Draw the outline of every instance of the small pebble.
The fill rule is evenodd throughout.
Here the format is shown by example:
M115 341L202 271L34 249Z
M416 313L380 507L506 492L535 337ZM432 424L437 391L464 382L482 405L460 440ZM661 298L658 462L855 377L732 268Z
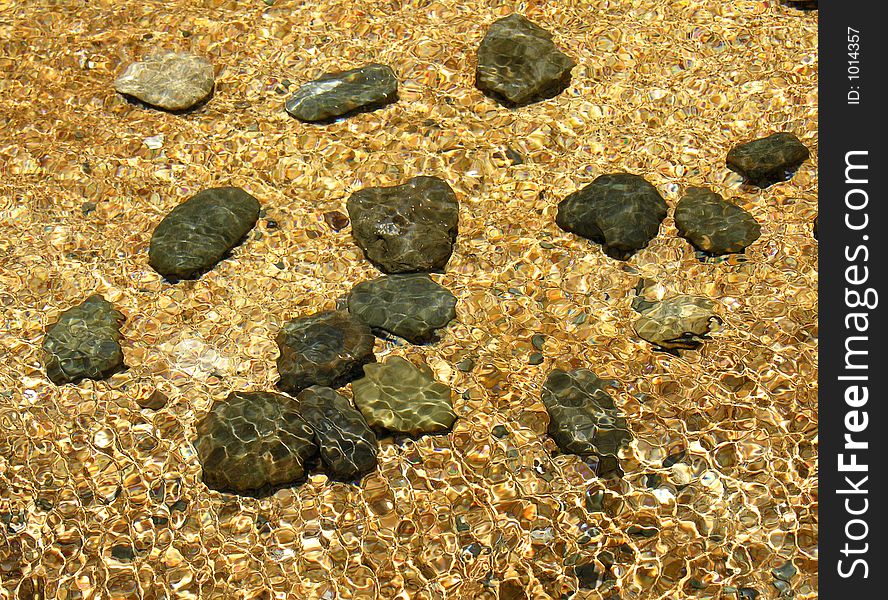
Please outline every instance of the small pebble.
M545 335L541 334L534 334L531 339L532 345L538 350L542 351L546 339Z
M154 410L158 410L164 407L168 401L168 397L159 390L154 390L152 394L144 398L142 397L136 398L136 403L142 408Z
M135 557L135 553L132 547L123 545L112 546L111 553L112 557L118 560L123 561L132 561Z
M540 353L534 353L530 355L528 363L531 365L540 365L544 360L544 356Z
M470 358L465 358L456 365L459 370L463 372L468 372L472 370L475 365L474 361Z
M503 425L498 425L493 428L491 432L493 436L500 439L508 435L508 429Z

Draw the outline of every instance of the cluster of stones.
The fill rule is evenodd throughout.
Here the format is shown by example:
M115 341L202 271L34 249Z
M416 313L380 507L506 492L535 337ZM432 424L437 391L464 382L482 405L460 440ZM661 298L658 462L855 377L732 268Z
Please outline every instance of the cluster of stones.
M456 297L429 276L444 270L453 252L459 226L459 203L451 187L439 177L418 176L396 186L363 188L346 200L347 217L334 215L337 232L351 222L353 240L383 276L355 285L346 298L347 310L323 312L290 320L277 335L280 392L235 392L215 403L197 426L196 449L208 487L242 493L297 482L319 461L331 477L350 481L376 468L379 432L416 436L449 430L455 420L451 388L435 380L430 369L397 356L377 364L374 352L374 335L395 335L414 343L427 343L455 317ZM243 241L260 216L260 201L238 187L204 189L172 210L154 229L149 248L149 264L170 282L201 277ZM493 23L478 47L476 88L506 107L519 107L557 96L569 87L575 61L557 48L550 33L516 13ZM556 225L602 245L607 256L625 261L657 236L668 206L656 188L640 176L626 173L604 174L558 203ZM604 381L587 369L550 372L541 397L550 417L549 433L563 452L597 457L604 472L618 469L617 453L633 438ZM106 377L124 366L119 340L123 315L98 295L67 311L47 331L44 346L48 377L58 384ZM324 75L300 87L285 103L286 112L305 123L327 123L361 112L378 109L398 100L398 77L390 66L375 63ZM117 91L156 108L176 112L191 110L210 99L214 86L213 67L204 57L167 51L128 66L114 84ZM678 233L699 250L714 255L741 252L760 236L760 227L751 214L706 188L689 188L673 210ZM679 295L661 302L641 302L635 329L640 337L667 351L697 348L717 321L712 300ZM779 133L734 147L725 159L728 167L762 189L789 178L810 154L792 133ZM335 390L351 383L354 404Z
M563 230L576 234L602 245L606 254L616 259L625 260L644 247L658 234L660 225L667 215L667 205L655 187L638 175L619 173L602 175L580 190L571 194L559 203L556 222ZM759 224L751 214L706 188L690 187L676 205L674 216L678 233L700 251L715 255L741 252L760 237L761 231ZM750 184L764 188L789 178L810 155L808 149L792 133L779 133L736 146L727 155L726 166L744 177Z

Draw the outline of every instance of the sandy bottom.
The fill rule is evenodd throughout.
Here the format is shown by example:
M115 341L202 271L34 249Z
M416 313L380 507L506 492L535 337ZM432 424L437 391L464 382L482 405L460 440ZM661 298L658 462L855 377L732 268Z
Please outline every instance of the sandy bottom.
M508 598L735 599L742 587L778 599L772 570L792 560L795 599L816 598L817 244L810 227L817 210L817 16L770 1L332 1L76 2L0 2L0 598L287 598ZM349 227L337 232L323 218L360 187L399 183L420 173L448 180L461 202L460 239L441 282L458 296L457 317L437 344L423 346L377 341L376 353L425 360L456 392L457 421L451 434L384 442L378 470L355 485L331 482L322 474L261 500L208 491L192 446L195 421L230 390L268 390L277 379L275 334L285 320L331 307L356 282L379 275L353 243ZM198 281L169 285L147 265L151 231L169 209L204 187L241 185L268 209L244 245ZM624 479L604 481L579 457L557 454L538 394L550 369L584 366L622 385L614 394L636 439L623 456ZM556 43L577 61L571 86L557 98L517 110L504 109L473 88L475 50L489 23L517 9L553 33ZM598 246L556 228L556 202L604 172L640 173L661 191L671 208L657 239L626 263L607 258ZM93 292L101 293L126 315L124 350L128 370L103 381L56 387L45 377L40 349L45 326ZM194 51L210 58L218 70L215 96L196 112L175 116L128 103L110 85L125 65L158 48ZM298 85L325 73L373 61L390 64L402 80L399 103L324 127L301 124L284 113L284 100ZM639 276L657 282L660 297L683 293L711 297L725 323L701 349L676 356L657 352L634 334L631 302ZM702 262L675 230L671 210L691 185L706 185L749 210L762 224L762 237L742 255ZM747 186L723 164L732 145L781 130L796 133L813 153L792 180L761 191ZM135 404L159 389L170 400L156 413ZM528 364L536 333L545 335L542 365ZM596 589L580 588L580 567L600 573ZM511 166L506 147L524 155L524 164ZM455 368L466 357L476 364L468 373Z

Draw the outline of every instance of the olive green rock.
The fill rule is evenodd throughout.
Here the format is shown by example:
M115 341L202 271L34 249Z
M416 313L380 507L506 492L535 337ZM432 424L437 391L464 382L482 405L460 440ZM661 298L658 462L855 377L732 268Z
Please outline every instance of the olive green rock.
M181 111L192 107L209 97L214 87L214 72L212 64L205 58L187 53L163 52L148 57L141 61L130 64L114 83L115 91L133 97L155 107L171 111Z
M360 412L355 409L347 399L329 387L312 386L300 392L298 396L300 413L315 432L315 440L319 448L320 456L327 473L331 478L346 481L355 479L375 469L377 464L378 446L377 438Z
M657 235L660 225L667 213L667 205L654 186L639 176L626 173L602 175L583 188L571 194L559 203L555 223L563 230L574 233L603 245L606 254L614 259L627 260L638 250L644 248Z
M451 256L458 229L459 207L455 194L446 182L436 177L417 176L398 186L365 188L354 193L346 202L354 239L365 255L376 267L386 273L428 272L442 270Z
M362 374L361 368L364 364L375 361L373 350L375 339L369 327L355 317L344 311L327 311L289 321L283 326L276 339L280 352L277 365L280 376L278 387L287 393L296 394L309 386L316 385L339 388Z
M431 280L427 274L396 274L362 282L354 286L347 298L349 312L371 327L402 337L413 343L421 343L431 340L435 330L446 326L455 316L456 298L449 290Z
M554 44L550 33L519 14L513 14L493 22L478 49L476 76L476 86L483 92L508 107L518 107L556 96L570 85L572 68L576 65L573 59L561 52Z
M209 488L221 491L248 492L260 490L268 486L277 486L296 482L304 477L307 462L316 456L318 449L314 439L314 432L300 414L298 400L284 395L266 392L233 392L226 399L215 401L209 412L196 425L197 436L194 444L203 472L203 481Z
M455 418L452 406L452 391L448 386L435 380L431 371L427 366L417 367L404 358L394 356L382 363L368 364L364 366L365 377L352 382L355 403L371 427L378 430L417 435L445 431L451 427Z
M80 304L61 313L57 322L48 327L42 347L45 355L45 364L47 375L53 383L60 385L84 379L103 379L124 367L122 350L119 341L121 337L120 329L125 317L99 294L94 294Z
M793 133L783 132L735 146L727 155L726 164L728 168L746 178L749 183L761 188L765 188L773 184L788 180L805 160L810 157L810 152Z
M397 100L398 78L391 68L385 65L372 63L363 67L346 71L326 74L315 80L302 85L292 97L288 99L285 106L288 113L299 120L307 122L328 122L337 118L382 107Z
M541 397L550 418L548 431L562 452L584 456L615 456L619 450L630 442L632 438L625 419L605 389L613 385L612 381L599 379L591 370L581 368L569 371L555 369L549 375L542 389Z
M149 247L149 263L156 271L170 280L195 279L221 261L229 251L241 242L258 220L260 209L258 200L240 188L232 187L220 187L203 190L173 209L154 230Z
M655 303L644 311L634 325L635 331L641 338L654 344L660 348L668 350L689 349L696 349L721 320L713 311L715 303L707 298L684 295L679 295L663 301Z
M691 187L678 202L674 214L674 220L679 233L698 249L708 253L718 255L741 252L760 237L761 231L760 225L750 213L736 205L725 200L720 195L705 188Z

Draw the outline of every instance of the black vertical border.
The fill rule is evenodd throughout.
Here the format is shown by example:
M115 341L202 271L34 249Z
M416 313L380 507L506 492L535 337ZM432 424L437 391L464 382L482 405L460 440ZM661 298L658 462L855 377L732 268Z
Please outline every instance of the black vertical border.
M865 600L888 597L885 586L888 564L884 563L886 498L884 464L888 459L888 434L885 412L885 376L883 304L888 303L885 285L886 240L883 178L887 177L884 155L877 139L885 128L885 96L881 95L887 77L888 39L883 2L870 0L828 0L819 2L819 232L819 501L819 597L827 600L849 598ZM867 340L854 342L854 347L869 353L856 361L868 364L867 381L854 382L838 378L865 372L845 369L847 337L866 336ZM854 440L868 442L867 450L845 450L846 419L851 411L867 412L867 429L852 434ZM877 308L851 308L846 301L847 290L861 291L872 287L879 295ZM850 407L845 397L848 386L856 384L868 387L868 401L864 406ZM869 165L867 171L852 171L852 178L867 178L866 184L846 183L846 154L857 151L853 161ZM864 209L852 211L846 207L846 194L853 189L864 189L869 199ZM846 315L857 312L868 312L869 327L866 333L846 328ZM839 472L839 454L849 463L852 452L868 469L866 473ZM849 53L849 27L860 31L858 64ZM862 277L862 266L868 267L868 282L857 285L848 284L846 270L856 264L852 277ZM865 212L869 220L866 228L854 231L847 226L846 217L859 226ZM840 568L848 572L856 558L866 561L867 569L858 564L849 577L841 576ZM853 518L867 522L851 524L850 535L858 537L866 530L865 539L850 540L845 528ZM868 248L868 261L861 250L856 260L848 260L862 244ZM858 80L849 79L851 64L860 68ZM849 91L859 91L859 104L849 103ZM857 516L848 513L847 498L853 511L867 506L866 512ZM845 478L867 493L845 493L853 488ZM859 205L864 197L856 191L850 201ZM842 554L846 546L867 552ZM860 426L861 413L853 417L852 426Z

